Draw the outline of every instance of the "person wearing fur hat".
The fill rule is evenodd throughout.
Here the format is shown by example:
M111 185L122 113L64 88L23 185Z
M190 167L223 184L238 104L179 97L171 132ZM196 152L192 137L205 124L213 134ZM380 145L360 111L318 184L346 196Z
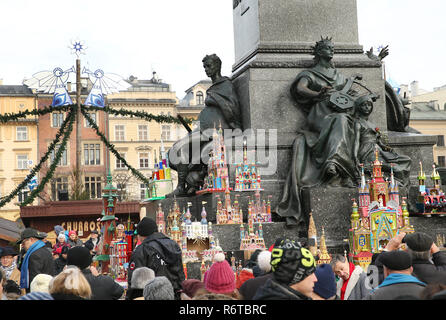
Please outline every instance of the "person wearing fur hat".
M368 289L366 285L368 283L367 279L367 275L364 271L360 266L356 266L351 262L349 262L345 256L339 254L335 254L332 258L331 265L334 273L340 278L337 284L337 291L336 293L340 300L361 300L371 292L371 288Z
M177 243L165 235L159 232L155 221L149 217L145 217L136 225L137 238L142 243L135 248L129 261L128 274L128 283L130 287L134 270L141 267L147 267L151 269L155 272L155 276L164 276L171 281L175 294L176 299L180 300L181 288L181 284L185 279L182 261L182 254L181 249Z
M60 233L57 238L58 241L56 243L53 247L53 254L57 254L58 249L60 248L66 247L70 248L70 246L66 240L66 238L64 234L62 233ZM60 256L60 251L59 254Z
M337 287L334 273L330 264L320 264L316 269L315 274L318 280L315 284L313 289L312 300L335 300L337 297L336 293Z
M70 230L68 234L69 238L67 242L70 247L72 248L78 246L83 246L83 242L78 238L77 233L75 230Z
M316 267L315 259L309 250L301 246L300 243L293 240L285 239L273 248L271 258L272 276L263 286L258 289L256 294L252 300L311 300L311 295L313 291L314 283L318 280L314 274Z
M264 250L259 253L257 257L257 265L262 274L254 278L250 279L243 283L239 290L243 300L252 300L256 293L259 288L265 284L267 280L268 280L272 277L271 268L271 252L273 248L271 248L271 251L267 250Z
M365 300L392 300L396 299L402 295L420 298L421 293L427 285L412 275L413 270L412 265L412 258L408 252L397 250L393 251L383 252L380 258L384 268L384 281L367 296L366 295Z
M196 294L200 294L198 293L203 290L205 286L203 282L197 279L187 279L182 282L182 287L183 289L181 295L181 300L190 300L194 298Z
M126 293L126 300L135 300L136 298L140 298L139 300L144 299L143 291L147 283L155 278L155 274L153 270L146 267L141 267L134 270L132 279L133 279L131 286Z
M203 279L205 290L210 293L221 294L238 299L240 299L239 293L236 287L236 282L235 275L233 270L226 259L224 253L220 252L214 255L214 261L210 268L205 274Z
M89 250L84 247L75 247L69 249L67 253L67 267L71 265L78 267L87 280L91 288L92 293L91 300L118 300L124 294L124 288L114 281L110 276L97 274L97 270L93 267L91 267L92 257Z

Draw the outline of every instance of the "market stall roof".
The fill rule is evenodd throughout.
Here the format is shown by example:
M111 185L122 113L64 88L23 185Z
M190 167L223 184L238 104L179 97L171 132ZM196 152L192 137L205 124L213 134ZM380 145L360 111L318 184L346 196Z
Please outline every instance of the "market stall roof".
M8 220L6 219L0 218L0 239L2 239L8 241L17 241L20 237L20 235L23 230L23 228L19 226L19 224L13 221Z

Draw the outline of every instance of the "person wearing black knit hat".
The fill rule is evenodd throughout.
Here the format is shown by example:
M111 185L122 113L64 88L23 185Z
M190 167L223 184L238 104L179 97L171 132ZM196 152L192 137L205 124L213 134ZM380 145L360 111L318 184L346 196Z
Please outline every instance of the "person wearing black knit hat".
M91 266L92 260L89 248L77 246L69 249L67 253L67 267L73 265L79 268L87 280L90 285L92 293L91 300L117 300L123 296L124 288L114 281L112 277L105 275L99 275L96 269Z
M420 294L425 289L426 284L412 275L413 270L412 265L412 259L409 253L399 250L381 252L380 259L383 265L384 273L384 281L365 298L365 300L392 300L400 298L402 295L420 298Z
M155 277L162 276L167 277L172 284L175 292L175 298L180 299L182 287L181 285L185 278L182 261L182 254L181 249L177 243L165 235L159 232L155 221L149 217L145 217L136 225L136 232L140 244L135 248L129 261L128 274L128 286L131 287L132 275L134 270L141 267L146 267L152 269L155 273Z
M308 249L302 247L299 243L289 239L285 239L273 248L271 256L272 278L267 281L263 286L259 288L252 300L311 300L314 284L317 280L314 273L316 269L316 263L314 257Z

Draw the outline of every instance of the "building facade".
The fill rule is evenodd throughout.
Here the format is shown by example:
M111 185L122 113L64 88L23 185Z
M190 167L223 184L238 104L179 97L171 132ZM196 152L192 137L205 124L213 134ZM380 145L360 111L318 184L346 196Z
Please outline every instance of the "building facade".
M440 111L434 103L412 102L410 120L409 126L419 131L424 134L435 135L439 136L436 144L433 149L433 154L437 167L446 167L446 147L445 143L446 129L446 110L440 109Z
M18 186L26 177L39 158L37 150L38 142L38 120L36 116L28 116L18 121L12 121L0 124L0 197L6 196ZM21 85L0 85L0 114L16 113L28 110L33 110L37 108L37 101L36 96L28 87ZM24 201L31 191L26 187L20 191L15 198L0 209L0 217L8 220L15 221L20 218L20 209L19 204Z
M155 169L155 164L160 162L162 149L166 152L178 138L176 124L151 122L135 117L109 115L109 139L126 162L139 171L149 179ZM154 71L152 79L144 80L131 76L126 80L132 85L127 90L107 95L107 102L110 107L118 110L122 108L133 111L142 111L156 115L163 115L176 117L178 101L175 92L171 90L170 85L161 81ZM124 164L110 152L110 166L113 178L118 190L121 200L141 200L146 198L146 185L141 181L133 176ZM176 181L176 173L172 171L172 179Z
M105 182L108 156L107 148L95 131L87 122L88 121L81 115L82 128L80 133L81 155L81 166L80 171L84 194L84 199L100 199L102 192L102 186ZM67 146L51 180L45 187L38 204L43 204L42 200L48 201L71 200L73 197L75 176L76 172L76 136L77 126L74 125L73 130L67 143ZM39 116L39 131L38 129L39 143L38 158L40 159L46 152L68 114L67 112L55 112ZM95 121L101 131L107 136L107 116L105 112L98 111L89 113ZM38 108L41 109L51 105L53 95L38 93ZM43 165L40 176L43 177L51 164L58 147L50 156L47 162ZM87 82L82 81L81 100L83 104L88 94L89 88ZM75 92L72 92L70 84L67 88L71 96L73 101L75 101Z

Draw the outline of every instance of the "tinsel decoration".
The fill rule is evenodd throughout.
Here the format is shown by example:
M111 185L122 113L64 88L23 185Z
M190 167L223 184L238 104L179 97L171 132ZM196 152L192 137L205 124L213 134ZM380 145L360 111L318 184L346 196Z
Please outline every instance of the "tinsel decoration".
M67 130L64 134L62 142L56 153L54 158L46 174L42 179L38 186L34 189L31 193L19 206L25 206L30 203L32 203L35 197L41 192L42 192L46 184L51 180L57 166L60 160L62 155L66 148L67 143L73 128L73 126L75 119L76 111L75 113L76 108L73 108L68 117L69 123Z
M30 115L41 116L49 113L56 112L64 111L65 112L69 111L74 105L65 105L67 106L51 107L45 107L41 109L27 110L16 113L10 113L0 114L0 123L6 123L10 121L17 121L22 118L24 118Z
M71 111L70 115L64 120L59 129L54 140L52 142L48 148L47 152L43 155L38 164L34 167L23 181L7 196L2 198L0 202L0 208L4 206L4 205L12 200L22 189L26 187L31 180L36 174L36 173L40 171L42 164L45 163L59 142L61 137L65 130L68 123L69 123L71 115L74 111Z

